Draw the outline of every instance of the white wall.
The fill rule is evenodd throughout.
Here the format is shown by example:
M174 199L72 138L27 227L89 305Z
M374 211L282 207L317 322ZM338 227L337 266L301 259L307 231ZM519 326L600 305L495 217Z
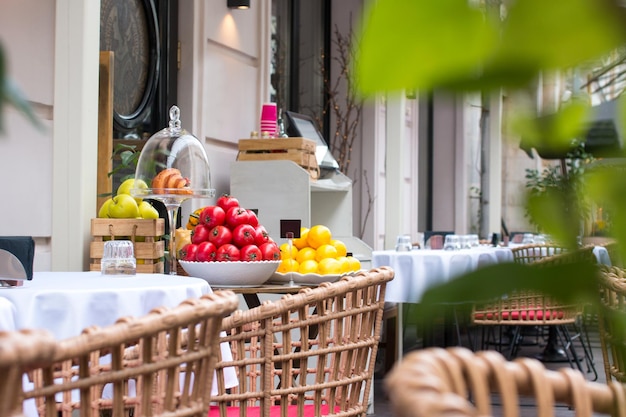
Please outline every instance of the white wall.
M99 3L64 0L53 2L43 0L3 1L0 17L0 38L8 55L10 76L17 81L43 120L45 130L37 131L13 110L6 111L6 133L0 137L1 172L8 180L4 188L5 200L13 202L0 207L0 235L32 235L36 241L35 270L57 269L80 270L86 266L87 247L83 244L89 235L89 219L95 212L96 147L97 135L98 25L92 22L99 22Z
M5 132L0 134L0 175L4 178L3 197L4 202L0 207L0 235L30 235L37 238L37 253L47 255L38 257L38 267L50 267L50 254L52 183L52 127L54 40L55 3L43 0L10 0L3 2L0 17L0 42L4 48L7 60L9 75L32 101L38 103L45 130L40 131L12 108L5 109L3 116Z
M253 1L249 10L229 10L226 6L226 1L211 2L201 1L184 1L179 3L180 14L181 68L178 81L180 103L183 125L205 144L211 167L212 183L218 195L229 192L230 163L236 159L238 139L249 137L251 131L259 131L260 106L269 99L269 28L271 9L271 0ZM187 203L198 207L200 202Z

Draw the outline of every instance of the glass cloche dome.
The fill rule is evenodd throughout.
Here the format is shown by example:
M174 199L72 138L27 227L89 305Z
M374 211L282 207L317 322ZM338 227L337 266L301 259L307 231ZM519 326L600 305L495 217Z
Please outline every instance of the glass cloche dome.
M178 207L183 200L193 197L211 197L215 195L215 191L211 186L211 179L210 168L205 149L200 141L181 127L179 107L173 106L170 110L170 119L169 126L151 136L140 153L135 174L135 188L131 192L135 197L156 199L163 202L167 207L172 206Z
M180 109L176 106L172 106L169 113L170 117L169 126L151 136L141 151L136 167L134 187L130 192L134 197L154 199L162 202L168 210L170 237L169 248L170 264L170 274L176 274L176 258L174 238L178 209L183 201L190 198L206 198L215 196L215 190L211 186L211 179L210 168L206 152L201 142L194 136L181 127L180 116Z

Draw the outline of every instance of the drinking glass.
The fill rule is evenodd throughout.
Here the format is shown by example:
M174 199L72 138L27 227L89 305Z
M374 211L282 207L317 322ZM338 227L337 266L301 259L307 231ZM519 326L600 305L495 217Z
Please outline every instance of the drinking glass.
M535 238L533 234L530 233L526 233L523 235L522 244L530 244L535 243Z
M178 210L182 202L190 198L206 198L215 196L215 190L211 188L210 168L206 152L201 142L194 136L181 127L180 116L180 109L176 106L172 106L169 113L170 119L169 126L154 134L146 143L139 156L135 176L135 186L142 180L148 188L135 188L131 190L132 197L147 198L161 201L167 207L169 223L169 273L175 276L177 267L176 257L175 234Z
M459 238L459 245L461 249L470 249L471 247L470 235L461 235Z
M460 245L459 236L455 234L449 234L451 235L446 235L445 238L443 249L446 250L456 250L460 249Z
M398 235L397 240L395 248L396 251L408 251L412 250L411 236L407 235Z
M136 260L134 254L134 249L133 242L128 240L111 240L104 243L103 255L101 261L101 273L104 275L136 275Z

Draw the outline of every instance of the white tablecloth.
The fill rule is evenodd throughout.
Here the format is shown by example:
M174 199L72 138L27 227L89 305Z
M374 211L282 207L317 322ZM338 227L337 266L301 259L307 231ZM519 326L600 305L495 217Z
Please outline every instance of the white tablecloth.
M16 323L17 317L16 319L17 314L15 306L7 298L0 297L0 331L6 331L15 330L17 327Z
M433 250L414 250L406 252L397 252L393 250L373 251L372 256L372 263L374 267L389 266L395 270L395 278L387 284L385 301L403 303L418 303L427 289L431 287L445 282L481 267L498 263L513 261L512 252L507 248L485 247L455 251Z
M46 328L58 339L79 335L83 329L92 325L105 326L112 324L119 318L125 316L139 317L160 306L173 307L188 298L196 298L211 291L210 287L206 281L198 278L157 274L138 274L134 276L104 276L99 272L35 272L33 280L24 282L24 286L14 287L1 287L0 296L10 301L16 307L16 328Z

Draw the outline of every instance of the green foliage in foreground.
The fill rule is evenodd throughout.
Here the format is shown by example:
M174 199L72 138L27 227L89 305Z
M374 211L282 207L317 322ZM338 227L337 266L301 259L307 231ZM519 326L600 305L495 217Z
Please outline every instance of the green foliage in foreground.
M10 105L19 111L35 126L41 129L44 128L40 120L34 113L30 104L25 97L25 96L15 83L14 81L10 79L7 73L7 60L1 43L0 46L0 134L2 134L4 130L4 121L3 117L6 106Z
M355 78L363 95L404 90L432 91L442 89L457 92L488 92L503 88L512 97L516 94L529 96L534 89L539 74L557 70L570 71L575 68L586 68L597 63L610 52L626 45L626 9L620 0L516 0L508 2L505 14L495 1L439 0L377 0L369 2L361 23L361 40L355 66ZM499 265L480 270L428 292L422 301L425 305L447 301L469 301L487 297L496 297L521 286L532 286L562 298L595 295L593 266L567 265L529 273L528 267L517 265ZM530 198L528 207L539 227L557 237L563 246L574 248L582 219L573 202L585 198L588 204L599 203L610 213L626 213L626 169L605 164L589 164L580 180L581 186L554 188L551 192ZM576 147L576 138L585 133L584 121L590 107L586 100L572 100L552 117L541 117L528 108L515 111L517 119L508 124L516 128L516 135L531 138L533 147L547 147L557 152ZM612 219L612 234L617 240L626 243L626 216L615 215ZM626 117L622 117L621 131L626 133ZM620 111L624 114L626 106L620 105Z

